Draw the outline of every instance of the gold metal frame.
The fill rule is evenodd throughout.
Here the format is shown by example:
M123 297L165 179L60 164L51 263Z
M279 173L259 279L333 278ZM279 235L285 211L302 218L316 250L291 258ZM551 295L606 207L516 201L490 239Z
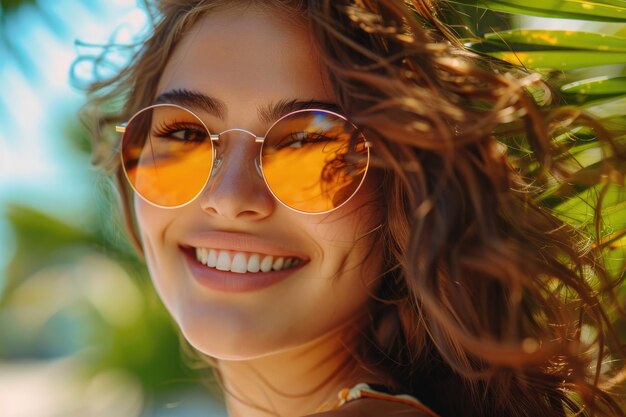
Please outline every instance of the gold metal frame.
M284 119L294 114L305 112L319 112L332 115L339 118L352 125L357 132L361 132L358 128L344 116L329 110L321 109L303 109L294 111L286 114L271 124L263 136L258 136L247 130L239 128L231 128L217 134L212 134L206 125L199 116L188 108L175 104L156 104L144 108L135 113L129 120L129 121L115 126L115 131L119 133L125 134L127 125L136 117L145 111L159 107L175 107L181 110L188 112L200 121L212 142L219 141L221 135L234 131L245 133L253 137L256 143L261 143L257 165L257 170L264 181L267 188L275 199L284 206L298 213L311 215L326 214L340 208L353 198L360 189L366 177L369 168L371 143L364 137L364 144L367 150L367 162L364 174L354 192L340 205L325 211L312 213L299 210L292 207L283 202L279 197L275 195L268 183L263 173L262 164L263 146L265 139L273 128ZM192 202L203 192L214 173L214 169L220 167L215 165L215 161L217 161L215 147L212 146L212 165L207 177L207 180L196 195L188 201L178 206L163 206L155 203L144 197L134 186L130 180L124 164L123 154L120 150L120 158L122 167L126 178L133 191L145 201L152 205L160 208L171 209L183 207ZM122 142L123 147L123 137Z

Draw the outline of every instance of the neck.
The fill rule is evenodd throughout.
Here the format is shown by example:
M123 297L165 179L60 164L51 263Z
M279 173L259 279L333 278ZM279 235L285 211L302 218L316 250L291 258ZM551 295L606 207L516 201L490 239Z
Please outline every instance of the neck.
M259 358L239 361L220 360L217 367L221 376L226 392L226 403L230 417L291 417L312 414L322 406L333 404L337 398L337 393L343 388L350 387L359 382L375 382L374 376L359 365L349 349L355 339L354 335L346 335L346 329L325 335L307 344Z

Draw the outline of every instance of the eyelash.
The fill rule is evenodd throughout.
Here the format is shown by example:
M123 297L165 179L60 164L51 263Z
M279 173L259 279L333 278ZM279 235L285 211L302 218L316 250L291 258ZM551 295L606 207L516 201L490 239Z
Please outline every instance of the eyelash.
M291 147L295 143L300 142L303 144L301 145L317 143L329 142L335 139L321 132L292 132L289 136L279 143L276 147L276 149L281 149ZM303 135L304 137L298 136Z
M153 135L157 137L170 140L174 140L185 143L194 143L203 142L208 136L204 127L193 123L181 122L174 122L170 123L162 123L153 129ZM201 137L202 138L189 140L190 139L185 139L174 136L174 134L182 131L191 132Z
M205 141L208 136L204 127L194 123L176 121L169 123L162 123L153 129L152 134L157 137L164 139L185 143L200 143ZM328 142L333 142L334 138L323 132L319 131L315 132L293 132L274 147L278 150L289 147L293 147L294 144L300 142L302 148L304 145ZM189 132L199 137L192 139L181 138L174 135L178 132ZM184 136L188 135L185 133Z

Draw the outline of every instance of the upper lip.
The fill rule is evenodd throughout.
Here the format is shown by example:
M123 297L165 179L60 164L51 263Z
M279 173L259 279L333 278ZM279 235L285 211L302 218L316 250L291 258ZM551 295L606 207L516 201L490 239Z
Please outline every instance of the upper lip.
M196 233L185 238L181 245L185 247L203 248L207 248L219 250L228 250L236 252L245 252L286 257L296 257L305 260L309 259L306 255L290 250L283 245L251 234L220 231L207 231Z

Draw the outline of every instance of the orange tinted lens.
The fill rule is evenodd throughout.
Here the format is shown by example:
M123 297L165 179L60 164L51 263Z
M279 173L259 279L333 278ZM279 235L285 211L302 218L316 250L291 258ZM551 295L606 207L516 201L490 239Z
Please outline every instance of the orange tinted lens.
M137 193L147 200L159 206L174 207L182 205L194 199L201 191L209 178L212 165L212 146L209 134L202 122L191 112L174 105L158 105L144 110L133 117L126 127L122 144L122 158L125 171L129 181Z
M339 116L332 113L316 110L294 112L279 120L269 131L263 145L262 158L262 168L265 179L275 197L291 208L308 213L322 213L340 206L355 194L363 180L368 164L369 154L363 137L351 123Z

